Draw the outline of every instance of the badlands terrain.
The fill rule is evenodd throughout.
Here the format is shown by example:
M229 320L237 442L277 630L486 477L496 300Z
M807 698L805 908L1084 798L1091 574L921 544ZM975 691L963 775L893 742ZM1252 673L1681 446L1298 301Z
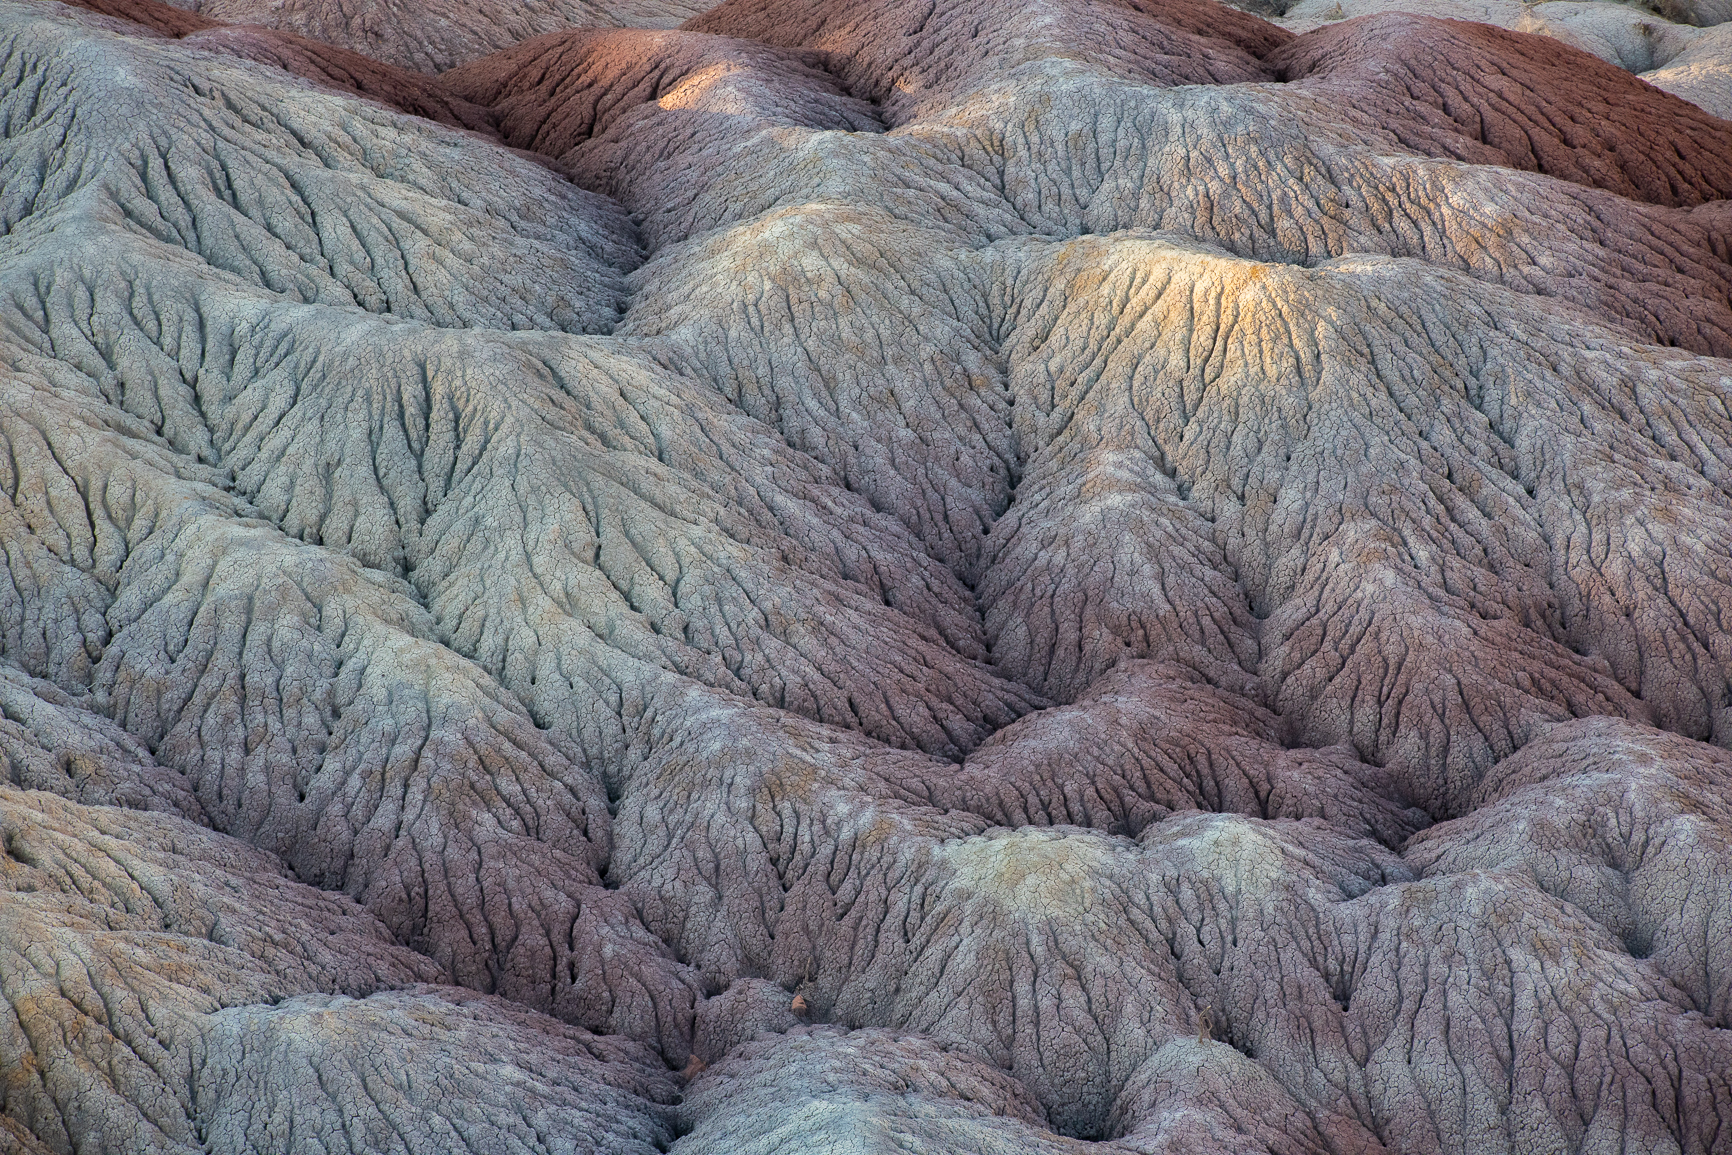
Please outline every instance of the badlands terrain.
M1339 0L657 0L0 0L0 1152L786 1155L1372 1155L1732 1152L1732 119L1732 0Z

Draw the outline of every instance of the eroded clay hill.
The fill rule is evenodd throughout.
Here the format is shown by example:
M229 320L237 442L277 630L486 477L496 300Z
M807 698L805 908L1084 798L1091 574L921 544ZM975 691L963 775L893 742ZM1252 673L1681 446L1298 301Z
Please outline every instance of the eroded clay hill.
M1732 1151L1732 123L1676 94L1728 64L1715 0L1654 13L1580 2L1437 15L1181 0L733 0L700 14L677 3L0 2L0 1150L24 1152L432 1152L1433 1155Z

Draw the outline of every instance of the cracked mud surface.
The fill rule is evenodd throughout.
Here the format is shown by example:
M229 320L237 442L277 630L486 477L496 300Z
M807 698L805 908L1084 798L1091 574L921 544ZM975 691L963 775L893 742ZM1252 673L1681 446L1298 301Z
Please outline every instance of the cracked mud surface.
M1327 1153L1732 1152L1732 121L1732 9L1719 0L1440 4L1179 0L730 0L705 12L679 1L0 0L0 1150L15 1152Z

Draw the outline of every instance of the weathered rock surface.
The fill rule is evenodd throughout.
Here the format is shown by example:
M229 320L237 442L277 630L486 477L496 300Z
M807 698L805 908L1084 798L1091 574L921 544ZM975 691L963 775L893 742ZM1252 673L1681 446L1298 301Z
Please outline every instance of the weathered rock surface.
M1656 204L1685 207L1725 198L1732 189L1732 125L1707 115L1687 102L1670 98L1617 68L1566 50L1560 42L1508 33L1484 25L1438 21L1407 15L1386 15L1333 25L1287 45L1268 59L1281 78L1325 95L1349 99L1414 152L1536 171Z
M1649 83L1692 102L1718 117L1732 121L1732 25L1724 24L1691 35L1679 51L1655 57L1655 67L1641 74Z
M1723 0L1656 0L1652 3L1601 0L1426 0L1301 0L1295 4L1283 0L1235 0L1238 6L1275 18L1284 28L1306 33L1350 18L1389 13L1406 13L1482 23L1556 39L1641 76L1649 84L1692 102L1718 118L1732 119L1732 47L1725 24L1732 19L1732 7Z
M1732 19L1732 7L1723 0L1655 0L1651 3L1626 3L1622 0L1540 0L1532 5L1523 0L1427 0L1422 5L1416 0L1241 0L1235 6L1259 12L1298 32L1349 18L1388 12L1406 12L1479 22L1504 27L1515 27L1527 17L1545 19L1592 13L1587 19L1595 22L1626 19L1657 26L1653 30L1659 34L1665 26L1710 27Z
M301 36L255 25L234 26L174 7L159 0L67 0L78 7L121 22L120 31L146 30L181 40L207 50L256 61L336 91L355 93L413 114L458 127L491 133L495 122L488 110L453 97L433 79L384 64L365 55Z
M573 27L672 27L704 9L701 0L471 0L259 0L169 0L177 6L222 21L283 30L352 50L404 69L437 73L536 35Z
M1732 125L1714 117L1712 3L1659 16L1572 0L1421 15L1286 7L1284 28L1208 0L731 1L709 11L522 2L469 5L0 0L0 1149L15 1151L1329 1153L1728 1151L1732 1039ZM1692 106L1641 81L1670 69L1708 94Z

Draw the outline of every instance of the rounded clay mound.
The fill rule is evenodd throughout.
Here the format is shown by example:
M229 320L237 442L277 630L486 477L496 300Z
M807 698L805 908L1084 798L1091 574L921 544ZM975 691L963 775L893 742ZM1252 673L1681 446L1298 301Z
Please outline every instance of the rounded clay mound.
M0 1148L25 1152L340 1152L1447 1155L1732 1151L1732 159L1732 124L1716 118L1717 0L1656 14L1598 0L1460 0L1446 20L1376 1L1225 6L1209 0L731 0L705 12L676 3L0 0Z
M397 0L176 0L177 5L224 22L254 24L297 34L371 56L399 68L437 73L540 34L571 28L672 27L703 9L702 0Z
M1572 50L1557 39L1524 35L1481 24L1390 14L1339 22L1290 42L1268 59L1281 78L1363 112L1407 147L1425 154L1536 171L1656 204L1691 206L1732 196L1732 126L1684 100L1662 93L1616 66Z

